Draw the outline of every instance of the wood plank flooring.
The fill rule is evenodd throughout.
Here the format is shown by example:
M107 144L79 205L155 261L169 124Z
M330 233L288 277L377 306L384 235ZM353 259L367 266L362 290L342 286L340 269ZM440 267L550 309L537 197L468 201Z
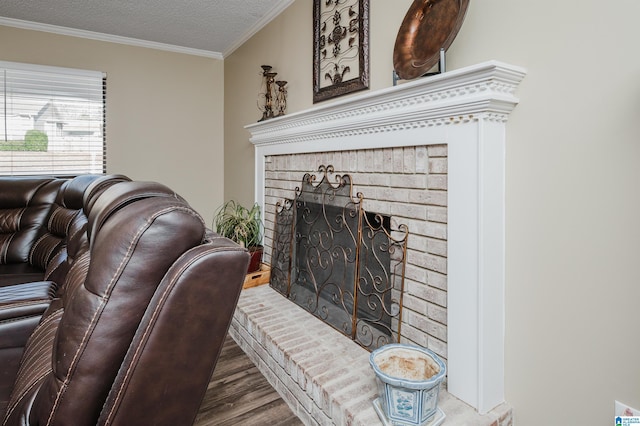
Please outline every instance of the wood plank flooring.
M242 350L237 345L231 337L227 336L221 354L199 412L195 422L195 426L229 426L233 425L254 426L270 425L291 426L298 426L303 424L293 413L287 405Z

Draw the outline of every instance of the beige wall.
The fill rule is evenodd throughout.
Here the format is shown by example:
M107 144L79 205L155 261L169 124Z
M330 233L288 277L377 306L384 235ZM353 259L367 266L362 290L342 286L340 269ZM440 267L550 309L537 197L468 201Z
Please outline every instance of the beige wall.
M188 200L210 225L214 209L223 201L224 156L223 151L223 124L224 76L223 61L219 60L109 43L0 26L0 60L58 66L102 71L107 73L107 161L109 173L121 173L137 180L153 180L166 184Z
M288 80L288 113L299 111L312 106L312 46L313 42L312 23L313 14L311 1L297 0L279 16L231 55L225 59L225 167L225 199L235 199L247 204L254 201L253 146L248 141L249 134L243 127L260 119L261 114L257 107L257 98L262 78L260 64L273 65L273 71L278 72L277 79ZM398 27L410 2L397 0L391 1L372 0L370 19L370 75L370 90L391 86L393 65L391 55Z
M296 1L265 28L258 33L225 60L225 199L235 199L244 204L253 203L254 158L253 145L248 142L248 132L242 127L261 119L261 114L257 106L257 97L262 79L260 66L264 64L273 65L273 71L278 72L277 79L288 80L288 111L296 111L305 108L311 103L311 90L307 90L311 83L311 72L308 65L311 59L307 50L311 47L312 35L308 28L312 2Z
M464 25L447 55L448 70L492 59L525 67L528 73L518 92L521 102L508 122L506 228L506 399L514 407L517 426L558 425L612 425L614 398L640 409L640 344L637 331L640 324L640 269L636 265L640 252L640 226L638 222L640 169L640 58L638 51L640 3L635 0L619 0L613 3L580 1L472 0ZM297 0L285 12L225 60L225 198L253 202L253 148L243 127L261 117L255 106L260 80L260 64L269 63L289 85L289 113L312 107L312 2ZM391 86L392 53L395 36L411 0L371 0L371 89Z

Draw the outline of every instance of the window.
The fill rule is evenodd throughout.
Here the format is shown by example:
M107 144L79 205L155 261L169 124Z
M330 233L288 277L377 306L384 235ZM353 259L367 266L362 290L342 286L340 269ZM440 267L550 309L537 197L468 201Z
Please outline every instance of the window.
M106 79L103 73L99 72L4 62L0 61L0 175L38 175L42 174L59 176L76 175L86 173L105 173L106 167L105 122Z

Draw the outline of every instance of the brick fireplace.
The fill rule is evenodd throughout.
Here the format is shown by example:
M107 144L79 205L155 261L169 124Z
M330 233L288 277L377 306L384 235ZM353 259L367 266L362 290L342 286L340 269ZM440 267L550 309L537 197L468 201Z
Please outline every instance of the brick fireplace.
M274 216L277 202L295 198L294 189L301 186L301 178L306 172L323 177L317 166L328 164L333 165L335 170L334 178L338 175L349 174L354 184L352 192L363 194L362 206L364 210L391 217L391 229L398 229L400 224L407 225L409 229L402 315L403 321L401 332L405 342L427 347L446 359L447 324L446 311L446 249L447 196L446 192L447 150L446 144L426 146L365 149L333 152L290 154L265 157L265 254L268 263L272 250Z
M514 92L524 76L523 69L492 61L325 104L301 112L247 126L256 149L256 199L265 209L265 247L268 261L276 202L292 196L304 173L316 171L319 165L333 165L337 174L350 173L357 188L365 196L365 209L382 213L409 227L402 333L402 341L428 347L446 359L449 371L443 411L483 416L487 424L509 424L510 417L504 403L504 167L507 116L518 102ZM284 309L300 321L312 321L294 306L280 305L286 299L266 287L243 293L231 332L246 352L253 351L254 360L306 424L368 424L372 419L370 407L374 393L366 353L350 341L345 342L321 326L310 323L301 330L283 328L278 316ZM360 360L356 369L365 381L348 380L359 397L340 394L343 363L334 361L335 374L331 375L326 364L320 367L300 357L328 359L337 351L344 358ZM278 305L277 311L266 304L267 299ZM470 411L455 404L463 401Z

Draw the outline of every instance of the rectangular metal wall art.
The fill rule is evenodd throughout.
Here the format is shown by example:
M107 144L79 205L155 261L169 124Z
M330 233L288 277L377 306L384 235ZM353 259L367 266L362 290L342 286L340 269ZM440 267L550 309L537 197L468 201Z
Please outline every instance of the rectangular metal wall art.
M314 28L313 99L314 103L368 88L369 80L369 0L314 0Z

